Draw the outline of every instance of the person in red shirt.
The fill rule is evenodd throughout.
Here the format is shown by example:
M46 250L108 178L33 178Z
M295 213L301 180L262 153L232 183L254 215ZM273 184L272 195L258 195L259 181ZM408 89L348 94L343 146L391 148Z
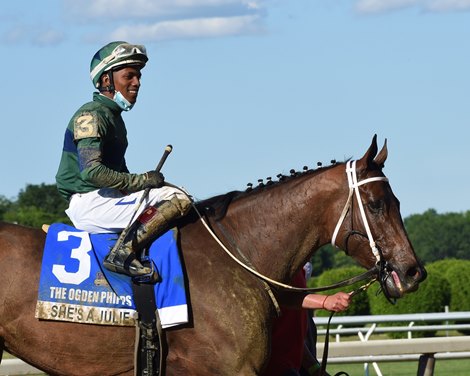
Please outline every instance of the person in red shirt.
M266 370L261 374L264 376L300 376L299 371L301 367L308 371L309 375L314 376L319 369L319 364L315 357L311 354L305 342L307 332L308 318L306 309L325 309L330 311L339 312L343 311L348 308L351 301L350 295L342 291L332 295L308 294L304 296L301 303L301 307L290 307L285 306L281 307L281 315L273 321L272 331L271 357ZM306 280L304 271L302 269L294 278L291 284L296 287L306 287Z

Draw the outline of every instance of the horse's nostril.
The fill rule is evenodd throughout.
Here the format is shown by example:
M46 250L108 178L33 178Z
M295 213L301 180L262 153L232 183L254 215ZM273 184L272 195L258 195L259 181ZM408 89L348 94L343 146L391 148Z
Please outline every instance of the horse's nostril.
M427 277L427 272L425 268L424 267L420 267L419 269L421 276L420 280L419 280L420 282L424 281Z
M417 266L416 267L412 267L407 270L406 276L415 280L419 282L423 281L427 277L427 273L425 269L423 267Z
M408 278L409 277L413 278L419 276L420 272L419 274L418 268L414 267L408 269L406 274Z

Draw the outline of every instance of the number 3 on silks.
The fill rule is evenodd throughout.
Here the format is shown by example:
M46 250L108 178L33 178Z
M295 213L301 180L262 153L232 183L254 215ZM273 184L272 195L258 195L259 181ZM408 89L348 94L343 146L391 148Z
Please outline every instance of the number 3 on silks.
M92 249L91 242L88 233L84 232L79 232L59 231L57 237L57 241L67 241L71 235L72 236L81 238L79 247L72 249L70 257L79 261L79 269L75 272L67 272L65 269L65 265L58 264L54 264L52 268L52 272L61 283L66 283L78 285L89 278L91 270L91 261L89 253Z

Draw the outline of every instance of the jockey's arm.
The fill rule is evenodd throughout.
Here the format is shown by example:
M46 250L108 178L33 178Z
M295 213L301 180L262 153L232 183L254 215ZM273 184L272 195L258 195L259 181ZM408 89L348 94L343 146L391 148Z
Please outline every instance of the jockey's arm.
M77 145L78 156L81 169L81 178L92 185L99 188L112 188L128 192L133 192L142 190L149 187L149 177L147 173L141 174L132 174L128 172L123 172L112 169L103 164L101 141L100 137L91 137L78 140ZM126 171L128 168L124 166Z

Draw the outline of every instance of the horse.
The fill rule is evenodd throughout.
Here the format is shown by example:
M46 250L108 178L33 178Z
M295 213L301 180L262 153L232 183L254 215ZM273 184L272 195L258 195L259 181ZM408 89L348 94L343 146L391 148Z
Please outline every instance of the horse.
M347 162L336 162L331 165L294 173L244 191L235 191L197 202L191 212L178 223L179 246L187 279L187 288L190 305L190 323L163 331L166 352L164 370L167 376L182 375L258 376L269 359L271 321L276 315L275 306L261 278L240 264L248 265L260 275L281 283L288 283L319 247L330 242L334 234L335 244L368 270L380 264L388 270L387 277L382 278L382 289L393 299L415 290L426 275L425 269L417 258L403 225L398 202L382 170L388 153L386 142L379 153L376 134L363 157L355 162L357 200L351 194L351 183L346 172ZM0 344L2 349L51 375L133 375L135 330L131 327L117 327L39 320L34 316L45 235L42 230L1 222L0 227ZM232 256L222 250L221 243L232 252ZM208 228L217 236L211 237Z

